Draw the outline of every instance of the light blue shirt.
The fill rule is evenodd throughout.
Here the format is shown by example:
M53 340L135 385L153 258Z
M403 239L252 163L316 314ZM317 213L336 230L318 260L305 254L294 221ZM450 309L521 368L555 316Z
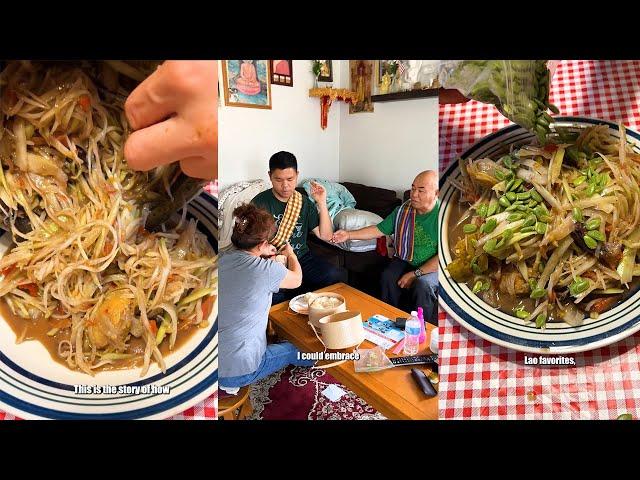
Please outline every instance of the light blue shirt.
M219 261L219 342L220 354L219 373L220 377L233 377L250 374L258 369L266 350L266 331L273 293L277 292L287 273L287 269L280 263L251 255L241 250L233 249L221 254Z

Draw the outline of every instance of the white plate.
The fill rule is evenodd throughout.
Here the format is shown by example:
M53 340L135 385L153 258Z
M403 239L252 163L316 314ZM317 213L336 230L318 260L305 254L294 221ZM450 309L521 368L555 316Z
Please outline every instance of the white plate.
M640 330L640 290L624 302L594 319L586 318L582 326L574 327L564 323L551 323L543 330L535 328L534 324L528 323L491 307L474 294L466 285L455 282L444 267L452 261L447 228L451 211L449 203L456 190L448 180L461 176L457 161L440 178L439 246L440 303L453 318L480 337L497 344L520 351L537 353L564 354L590 350L614 343ZM462 158L481 158L485 156L497 158L512 145L530 144L534 136L519 126L512 125L482 139L463 154ZM555 126L579 129L596 124L607 124L615 136L619 136L617 124L604 121L580 117L556 117ZM627 138L640 153L640 134L627 128Z
M218 343L217 302L215 302L208 327L199 330L176 351L165 357L167 371L164 375L154 362L145 377L140 378L140 368L129 370L98 372L94 377L69 369L53 360L46 349L38 342L34 341L15 344L16 337L7 323L0 318L0 408L22 418L87 419L129 419L142 418L155 419L166 418L184 411L211 395L217 390L218 374ZM197 218L199 230L206 234L210 243L217 248L217 200L204 192L189 204L189 217ZM85 394L76 393L75 386L123 388L121 392L99 394L95 393ZM8 234L0 238L0 255L8 248L11 240ZM168 389L168 393L153 393L153 389L162 391Z
M304 298L306 294L302 294L297 296L290 300L289 304L289 308L296 313L304 315L308 315L308 310L309 308L307 303Z

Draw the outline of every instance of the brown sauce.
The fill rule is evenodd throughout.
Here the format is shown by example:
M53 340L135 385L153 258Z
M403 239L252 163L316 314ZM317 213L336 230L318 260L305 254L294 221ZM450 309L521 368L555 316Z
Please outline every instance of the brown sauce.
M0 302L0 315L9 325L19 341L22 337L23 341L38 341L45 347L54 361L68 367L65 359L58 354L58 344L65 340L69 340L70 328L60 330L54 337L46 334L53 328L52 321L41 319L36 321L22 318L13 314L3 298ZM98 367L93 371L107 371L137 368L142 367L145 344L143 340L131 336L129 342L129 350L125 353L134 353L138 356L128 359L117 360L112 363ZM200 327L192 325L179 331L173 349L169 350L169 341L163 341L159 348L164 358L182 347Z

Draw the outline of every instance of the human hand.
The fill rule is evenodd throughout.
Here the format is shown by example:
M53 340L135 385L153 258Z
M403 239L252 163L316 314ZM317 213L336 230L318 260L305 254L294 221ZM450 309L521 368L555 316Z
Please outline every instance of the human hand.
M409 288L412 286L416 279L415 273L412 271L406 273L401 277L400 278L397 283L400 288Z
M146 171L159 166L179 161L182 171L189 176L206 179L217 179L218 161L217 139L218 135L217 112L218 103L217 96L218 70L217 61L166 61L131 93L125 103L125 111L129 124L134 131L127 140L124 150L125 159L133 169Z
M263 258L274 259L278 253L276 247L270 244L269 244L261 250L261 255Z
M349 232L348 232L344 230L338 230L333 233L333 235L331 241L333 243L342 243L348 240L349 240Z
M315 201L319 205L326 204L327 194L326 189L320 184L312 180L311 185L311 196Z
M296 255L294 250L289 242L287 242L284 246L280 252L280 254L286 256L288 260L289 256L294 256Z

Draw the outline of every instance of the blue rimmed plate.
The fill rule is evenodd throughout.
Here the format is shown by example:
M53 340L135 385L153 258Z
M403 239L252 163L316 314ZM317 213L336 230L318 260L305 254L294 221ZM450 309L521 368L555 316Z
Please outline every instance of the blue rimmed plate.
M140 378L140 369L98 372L94 377L74 371L52 360L46 349L38 342L27 342L16 344L16 336L7 323L0 319L0 408L22 418L73 419L155 419L166 418L182 412L213 394L217 390L218 374L218 343L217 302L215 302L208 327L199 329L178 349L165 357L167 370L164 375L153 361L146 377ZM211 245L217 250L218 225L217 200L206 192L189 202L188 216L198 220L198 227L207 237ZM97 386L115 388L116 393L76 393L76 386L82 386L91 391ZM0 239L0 255L9 247L10 237L6 235Z
M586 351L614 343L640 330L640 291L612 309L602 314L596 319L587 318L580 327L572 327L564 323L551 323L543 330L535 328L534 323L528 323L500 311L485 303L465 285L454 282L444 267L453 260L449 247L448 226L453 204L452 199L457 191L449 180L461 178L459 167L456 161L440 179L439 246L440 304L451 316L468 329L488 341L520 351L548 354L564 354ZM497 158L508 151L511 146L530 144L535 137L518 125L511 125L482 139L465 152L461 157L474 159L485 157ZM554 126L578 131L589 126L601 124L608 125L614 135L619 137L618 125L612 122L580 117L556 117ZM640 134L627 128L627 141L633 144L636 151L640 152Z

